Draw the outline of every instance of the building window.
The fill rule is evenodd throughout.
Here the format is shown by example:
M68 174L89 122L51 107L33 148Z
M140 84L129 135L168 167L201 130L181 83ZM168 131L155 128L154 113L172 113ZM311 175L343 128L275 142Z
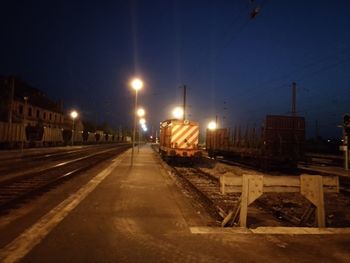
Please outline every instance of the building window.
M49 120L52 120L52 114L50 112L49 116Z
M28 112L28 116L31 117L32 115L32 109L33 108L29 107Z
M40 111L38 110L36 110L36 117L39 118L40 116Z
M23 114L23 105L19 105L19 114Z
M46 112L44 112L43 115L43 119L46 120Z

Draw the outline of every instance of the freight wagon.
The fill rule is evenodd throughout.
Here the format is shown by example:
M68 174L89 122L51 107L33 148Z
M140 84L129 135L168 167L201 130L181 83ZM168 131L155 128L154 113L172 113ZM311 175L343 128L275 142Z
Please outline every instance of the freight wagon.
M197 122L186 120L171 119L161 122L160 129L160 140L159 151L162 157L167 159L177 157L182 158L186 158L201 157L201 151L198 146L199 138L199 126Z
M28 125L24 127L24 125L20 123L14 123L0 122L0 149L17 148L22 146L27 147L59 146L62 145L70 145L72 141L72 130L70 129L55 128L39 126L32 126ZM117 142L119 138L115 135L106 133L102 131L90 132L84 131L79 131L75 130L73 134L74 144L89 144L100 143Z
M238 129L233 132L226 128L211 130L207 130L206 137L206 148L210 157L214 157L219 155L228 158L235 158L249 163L262 168L273 168L280 167L295 168L299 160L303 158L305 137L305 122L304 117L273 115L267 115L260 133L254 129L247 130L243 136Z

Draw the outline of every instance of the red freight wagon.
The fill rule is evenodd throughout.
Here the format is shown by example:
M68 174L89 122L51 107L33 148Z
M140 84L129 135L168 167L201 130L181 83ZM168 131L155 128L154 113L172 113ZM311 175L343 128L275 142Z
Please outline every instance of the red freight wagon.
M266 118L264 132L264 138L265 152L268 152L272 156L280 155L293 157L295 159L303 155L303 149L305 138L305 121L303 117L291 116L269 115Z
M267 115L261 131L260 132L254 128L241 132L240 129L229 130L225 128L213 130L207 130L206 137L206 148L210 157L221 156L235 158L243 160L260 167L271 167L275 166L282 167L296 167L298 162L303 156L305 136L305 121L303 117L295 116Z
M210 156L212 152L213 151L228 151L229 149L229 132L227 128L221 128L219 129L212 130L208 129L206 131L206 148L209 154Z

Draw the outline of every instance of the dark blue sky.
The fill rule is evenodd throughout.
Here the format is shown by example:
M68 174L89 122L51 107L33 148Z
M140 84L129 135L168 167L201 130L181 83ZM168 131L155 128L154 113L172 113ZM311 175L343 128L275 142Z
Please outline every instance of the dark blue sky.
M331 1L284 1L276 0L260 1L238 0L224 1L186 0L182 1L170 0L155 1L149 0L129 1L37 1L10 1L2 6L0 21L0 75L14 74L18 75L56 100L62 99L67 110L73 107L80 109L84 118L100 122L109 121L113 126L130 125L133 94L127 84L134 74L144 79L145 87L140 93L140 103L147 109L149 126L158 127L160 120L170 117L171 107L182 104L182 91L178 86L186 84L188 88L189 119L198 120L203 127L218 114L220 124L232 127L239 125L244 128L248 125L260 126L266 114L288 114L291 110L291 82L297 82L297 110L299 115L305 116L309 136L315 136L315 123L317 119L321 136L339 136L342 130L335 126L341 123L343 114L350 111L350 1ZM250 12L259 5L260 10L255 19L250 19Z

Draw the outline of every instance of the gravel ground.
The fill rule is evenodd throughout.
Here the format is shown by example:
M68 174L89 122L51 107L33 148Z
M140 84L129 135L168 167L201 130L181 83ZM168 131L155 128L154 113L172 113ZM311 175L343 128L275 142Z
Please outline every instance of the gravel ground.
M293 193L265 193L252 205L257 208L266 210L277 218L282 221L287 220L297 225L306 226L315 226L315 217L313 212L308 218L307 215L302 223L300 220L310 208L312 212L313 209L309 202L304 197L299 194ZM328 227L350 227L350 196L339 193L326 193L325 196L326 223ZM199 166L201 170L218 178L225 173L230 172L238 176L242 176L244 174L257 173L257 171L236 166L233 166L217 162L213 160L208 160L208 162L203 163ZM266 173L258 172L261 174L268 174Z

